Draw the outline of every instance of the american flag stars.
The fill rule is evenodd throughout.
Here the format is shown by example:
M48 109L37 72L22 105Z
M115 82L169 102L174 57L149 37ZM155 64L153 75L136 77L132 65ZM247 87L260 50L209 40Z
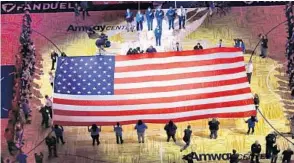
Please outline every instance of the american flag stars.
M89 57L67 57L66 59L62 58L62 59L58 61L58 68L56 72L56 76L55 81L56 84L54 92L56 93L78 95L111 95L114 93L113 89L113 85L115 60L113 56L93 56Z

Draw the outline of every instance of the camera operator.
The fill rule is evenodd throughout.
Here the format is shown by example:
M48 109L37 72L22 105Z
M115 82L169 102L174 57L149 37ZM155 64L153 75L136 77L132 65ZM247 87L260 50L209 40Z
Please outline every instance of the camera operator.
M107 48L111 46L111 42L108 40L108 36L106 34L102 33L101 34L97 40L96 41L96 45L99 50L99 55L101 55L101 52L106 50L103 48Z

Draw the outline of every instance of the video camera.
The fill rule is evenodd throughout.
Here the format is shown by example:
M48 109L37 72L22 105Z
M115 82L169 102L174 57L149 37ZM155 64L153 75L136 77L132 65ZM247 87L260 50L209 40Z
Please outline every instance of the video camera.
M101 49L105 48L109 48L111 46L111 42L108 40L108 36L106 34L102 33L101 34L97 40L96 39L96 44L97 48Z

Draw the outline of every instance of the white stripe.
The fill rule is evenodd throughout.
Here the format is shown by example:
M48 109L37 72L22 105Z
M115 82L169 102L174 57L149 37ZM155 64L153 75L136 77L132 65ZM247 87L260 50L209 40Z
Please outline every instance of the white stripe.
M107 96L109 95L78 95L60 94L56 93L54 94L54 98L66 99L71 100L86 100L84 101L93 100L101 101L104 100L110 101L115 100L127 100L140 99L153 98L172 97L188 95L192 95L199 94L216 92L232 90L240 89L244 88L248 88L249 86L248 82L243 83L230 85L229 85L214 87L200 88L196 89L184 90L165 92L146 93L136 94L115 95Z
M162 64L167 63L180 62L195 61L208 60L222 58L235 58L241 56L242 56L242 52L222 52L218 53L213 53L201 55L183 56L177 56L162 58L149 58L136 60L122 61L116 61L115 66L116 67L135 66L147 64Z
M181 101L177 102L161 103L146 104L132 105L109 106L77 106L73 105L53 104L53 108L59 109L60 110L85 111L113 111L134 110L143 110L167 108L171 108L189 106L200 105L202 104L219 103L231 101L244 100L252 98L252 94L250 93L246 93L244 94L230 96L226 96L211 98L199 99L195 100Z
M190 84L208 82L218 81L227 80L240 78L246 76L246 73L244 72L241 72L233 74L227 75L229 74L213 76L205 77L199 77L183 79L174 80L164 81L155 81L136 83L119 84L115 84L114 87L115 90L122 89L144 88L154 87L173 86L177 86L185 84Z
M223 64L219 64L200 66L191 67L177 68L166 69L156 70L148 70L140 71L122 72L115 72L114 77L117 78L139 77L150 76L156 76L165 75L178 74L196 72L201 72L206 71L219 70L235 68L244 66L244 62L243 61L241 62L229 63Z
M169 120L172 119L202 115L212 114L225 113L234 113L250 111L255 110L254 105L245 105L247 106L229 107L217 109L213 109L197 110L193 111L176 113L160 114L154 114L140 115L120 116L74 116L54 115L54 120L57 121L61 121L80 122L115 122L122 121L137 120L138 118L142 120L147 119L161 120L165 119Z

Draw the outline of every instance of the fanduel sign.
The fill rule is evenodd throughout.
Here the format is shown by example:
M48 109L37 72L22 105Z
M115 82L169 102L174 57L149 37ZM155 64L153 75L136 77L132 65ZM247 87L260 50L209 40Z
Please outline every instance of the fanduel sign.
M35 2L31 3L27 2L28 3L20 2L2 2L1 5L1 14L9 14L24 13L24 10L28 10L33 13L36 12L66 12L73 11L74 6L74 2L57 2L51 1L53 2Z
M115 30L126 30L126 26L120 25L116 26L110 25L102 25L86 26L70 25L69 25L67 29L67 32L81 32L86 31L90 28L95 31L104 32L104 31Z

